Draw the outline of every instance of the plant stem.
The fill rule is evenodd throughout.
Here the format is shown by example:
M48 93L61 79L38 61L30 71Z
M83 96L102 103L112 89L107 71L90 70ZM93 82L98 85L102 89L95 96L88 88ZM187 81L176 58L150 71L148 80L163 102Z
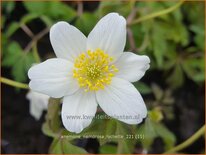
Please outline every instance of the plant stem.
M29 89L29 86L26 84L14 81L3 77L0 77L0 82L14 87L25 89Z
M174 153L179 151L185 148L193 143L200 137L205 133L205 125L203 126L195 133L189 138L187 140L171 149L170 150L165 152L164 154Z
M143 21L145 21L149 19L155 18L159 16L167 14L173 11L182 5L185 0L180 0L177 4L173 6L166 9L162 10L158 12L153 13L139 18L128 24L129 25L131 25L139 23Z

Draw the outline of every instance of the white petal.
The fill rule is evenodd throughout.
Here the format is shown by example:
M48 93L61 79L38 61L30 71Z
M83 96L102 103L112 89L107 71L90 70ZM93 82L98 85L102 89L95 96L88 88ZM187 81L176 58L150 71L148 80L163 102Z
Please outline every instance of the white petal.
M149 58L150 57L142 55L144 56L137 55L133 53L129 52L124 52L119 59L115 62L115 66L117 67L119 71L116 73L116 77L122 78L131 82L133 82L137 81L143 77L147 69L149 69L150 65L149 66L150 60Z
M61 115L64 127L71 132L79 133L86 127L90 124L92 120L95 115L97 109L97 105L95 97L95 94L92 92L83 92L85 91L81 89L74 94L73 95L64 97L63 102Z
M115 60L116 59L121 55L124 49L126 41L126 21L123 17L116 13L109 13L109 14L103 17L97 24L91 32L88 37L87 44L87 49L93 50L92 51L97 49L98 48L103 50L111 56L113 56Z
M58 58L63 58L72 61L81 53L86 51L86 38L83 33L81 33L78 29L71 25L65 22L59 22L57 23L51 27L50 32L50 40L53 48Z
M137 124L141 122L143 118L145 118L147 114L147 110L144 102L140 94L133 85L129 82L125 80L117 78L113 78L111 85L107 86L104 90L98 90L96 94L97 100L100 106L106 114L128 124Z
M59 98L63 96L68 95L73 93L79 89L79 86L77 82L72 76L72 72L73 64L69 61L63 59L57 58L52 58L54 59L49 59L46 61L30 68L28 72L28 75L31 80L29 84L30 88L35 91L45 94L51 96L49 97Z
M43 109L39 108L36 104L32 103L31 102L29 109L29 111L31 115L32 116L36 119L34 120L39 120L40 119L43 112Z
M43 111L47 109L48 102L49 98L50 97L44 94L38 93L33 91L29 91L26 96L26 97L30 102L30 114L37 120L39 120L41 116Z

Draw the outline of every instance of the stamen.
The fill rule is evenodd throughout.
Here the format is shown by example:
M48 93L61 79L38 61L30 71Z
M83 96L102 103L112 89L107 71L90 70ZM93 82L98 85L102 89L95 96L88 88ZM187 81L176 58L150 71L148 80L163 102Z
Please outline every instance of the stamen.
M111 57L103 51L99 49L97 49L97 50L93 52L89 50L88 50L86 54L84 53L80 54L75 60L73 72L73 77L76 78L79 84L79 86L84 88L85 92L92 91L97 91L101 89L104 89L105 85L109 85L111 82L112 78L118 70L115 65L110 65L113 60L113 58Z

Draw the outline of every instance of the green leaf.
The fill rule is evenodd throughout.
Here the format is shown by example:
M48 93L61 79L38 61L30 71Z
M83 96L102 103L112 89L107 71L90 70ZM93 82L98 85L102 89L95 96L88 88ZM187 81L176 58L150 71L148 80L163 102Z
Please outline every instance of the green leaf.
M57 138L55 137L59 137L59 133L58 132L54 132L50 127L48 122L44 122L46 123L43 123L42 128L42 132L46 135L50 137Z
M99 6L98 12L100 16L103 16L111 12L116 12L126 17L128 16L131 10L132 5L131 7L132 2L128 1L117 1L114 0L110 1L101 1L100 5Z
M65 20L69 21L73 19L76 15L76 11L75 13L74 9L67 5L62 2L57 1L47 2L30 2L24 1L24 3L23 3L25 7L30 13L35 14L40 16L43 15L48 17L54 20L54 21L58 20Z
M152 124L149 118L146 119L144 124L137 128L137 132L136 133L140 135L144 135L144 140L139 141L142 143L142 144L144 148L149 149L157 135L156 135L154 126Z
M164 149L167 150L171 149L175 144L176 140L176 139L173 133L166 128L163 124L155 124L155 129L157 133L157 135L161 137L163 140L165 144L165 145Z
M59 139L54 139L50 147L49 152L49 153L54 154L87 154L87 152L82 148L76 146L72 144L66 139L65 138L61 138Z
M195 34L194 40L197 46L203 51L204 51L205 47L204 40L205 34L204 36L205 32L204 25L192 25L190 26L190 30L192 30Z
M31 13L29 14L27 14L21 18L20 23L21 24L26 24L35 19L39 17L39 15Z
M145 122L141 127L137 129L137 133L139 134L143 134L145 135L145 139L141 141L141 142L145 148L149 149L153 142L155 138L159 137L163 140L165 145L164 148L166 150L170 149L171 148L175 145L176 139L175 135L162 124L159 122L155 122L153 121L149 118L147 118Z
M3 62L2 60L2 65L6 67L10 67L12 68L11 71L12 75L16 81L25 82L27 79L27 74L28 70L32 65L35 61L33 55L33 53L29 52L25 53L21 48L17 42L13 42L9 44L8 48L4 53Z
M120 122L117 122L117 126L116 135L122 135L125 137L122 139L118 139L118 140L117 154L128 154L132 153L134 148L135 142L133 139L126 139L126 135L131 135L132 131L131 130L131 125L129 126Z
M117 126L116 124L116 120L112 119L107 119L109 120L105 120L103 126L102 124L102 129L105 129L103 130L102 130L101 135L104 135L106 137L108 135L114 135L116 131ZM100 144L101 145L102 145L108 142L113 141L113 139L104 138L100 138L98 139Z
M154 55L157 62L159 68L162 68L163 64L163 60L164 56L167 51L167 43L165 37L165 35L160 26L155 23L154 24L153 29L153 33L151 37L152 41L152 47L154 51Z
M4 10L5 8L6 13L9 14L12 12L15 7L15 1L3 1L2 6Z
M153 83L152 86L152 90L157 101L158 99L158 101L161 100L163 98L164 92L163 91L157 84Z
M1 57L4 57L6 51L8 47L7 48L8 40L8 39L6 35L4 34L6 33L2 33L1 38L2 51L1 52Z
M53 140L52 144L51 144L49 149L49 153L57 154L62 153L62 150L61 143L60 143L58 138L57 138Z
M176 65L172 72L170 76L168 76L167 81L167 83L169 83L171 88L174 88L172 89L178 88L183 84L184 80L184 75L182 70L181 65Z
M46 4L47 6L46 2L30 2L24 1L23 3L26 9L31 13L40 14L38 15L43 14L46 12Z
M138 81L138 82L133 83L134 85L137 89L138 90L139 90L141 94L149 94L153 91L152 90L149 86L142 82Z
M185 59L182 63L182 67L185 72L189 78L197 82L203 82L205 80L205 76L204 72L205 68L204 63L204 59L203 57L201 58L191 58Z
M17 22L12 22L8 27L6 31L6 35L7 37L11 37L20 27L20 24Z
M167 22L159 22L159 26L162 30L165 35L165 37L166 39L174 41L176 43L180 43L184 46L186 46L187 45L189 40L188 39L188 33L184 25L180 22L176 22L168 21L170 22L165 23Z
M57 21L62 20L71 21L77 14L74 9L64 3L56 1L55 2L51 2L48 4L49 8L49 11L48 8L47 9L49 17L50 15L53 18L59 20ZM47 1L46 3L48 3ZM46 13L45 15L47 15Z
M77 19L75 25L78 29L79 29L86 35L88 35L93 28L97 22L98 18L97 17L94 13L85 12L78 18Z
M6 20L6 19L4 15L1 15L1 27L3 30Z
M117 150L117 147L113 145L109 144L104 144L106 145L102 145L100 148L100 154L116 154Z
M189 14L186 16L185 15L185 19L188 21L189 29L195 33L194 40L194 41L198 48L202 50L203 53L205 50L205 45L204 47L205 41L204 43L205 25L205 9L204 2L199 1L199 2L184 3L186 4L184 5L183 6L183 10L185 14Z
M62 150L63 153L76 154L87 154L87 153L84 149L71 144L72 143L69 143L66 139L62 139L61 141L62 145L62 148L63 152Z

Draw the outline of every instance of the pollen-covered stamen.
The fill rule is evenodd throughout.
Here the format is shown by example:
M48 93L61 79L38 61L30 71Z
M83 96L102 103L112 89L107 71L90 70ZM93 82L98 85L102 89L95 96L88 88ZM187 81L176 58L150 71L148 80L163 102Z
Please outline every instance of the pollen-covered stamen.
M73 71L73 77L77 79L80 86L85 88L85 91L87 91L91 90L96 91L100 89L104 89L105 85L107 85L111 83L112 78L114 75L118 70L115 66L116 65L111 65L111 63L113 60L113 58L111 57L103 51L99 49L95 50L97 51L91 52L89 49L85 55L85 53L81 54L76 58Z

